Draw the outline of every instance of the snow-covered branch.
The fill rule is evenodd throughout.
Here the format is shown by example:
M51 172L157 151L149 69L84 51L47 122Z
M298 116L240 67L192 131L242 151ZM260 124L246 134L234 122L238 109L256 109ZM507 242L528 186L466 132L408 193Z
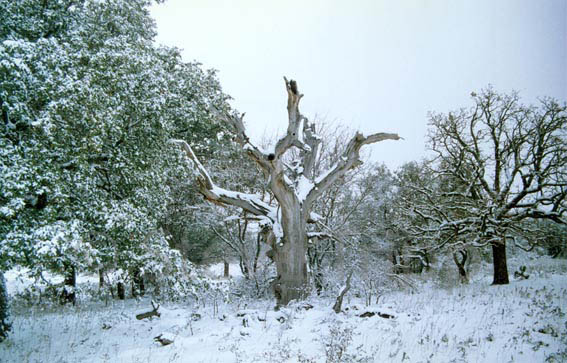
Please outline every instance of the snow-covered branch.
M257 216L265 216L274 222L276 214L275 208L260 199L258 195L238 192L227 190L214 185L212 179L206 170L197 158L189 144L183 140L171 140L171 142L181 146L185 154L191 161L194 167L199 174L197 179L199 183L199 191L209 201L222 205L232 205L240 208Z
M306 202L309 205L315 200L327 189L343 175L349 170L358 166L363 162L360 159L360 150L362 146L386 140L398 140L402 138L397 134L389 133L378 133L370 135L366 137L358 131L348 144L343 154L337 163L325 173L316 179L312 188L307 195Z

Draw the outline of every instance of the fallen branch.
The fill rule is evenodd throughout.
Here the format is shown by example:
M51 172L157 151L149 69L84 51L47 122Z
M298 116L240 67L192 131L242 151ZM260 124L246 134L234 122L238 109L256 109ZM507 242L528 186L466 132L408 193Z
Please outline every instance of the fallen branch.
M154 316L160 317L161 315L162 314L158 312L158 310L160 306L158 303L156 307L156 305L154 301L152 299L151 303L153 308L151 311L135 315L138 320L142 320L146 318L150 318Z

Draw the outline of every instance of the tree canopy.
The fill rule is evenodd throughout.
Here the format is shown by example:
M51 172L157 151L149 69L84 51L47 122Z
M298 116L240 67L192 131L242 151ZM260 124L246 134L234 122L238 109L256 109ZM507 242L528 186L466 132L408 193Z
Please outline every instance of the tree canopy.
M1 0L0 7L3 21L0 27L0 103L2 119L0 139L0 176L2 183L0 194L0 232L1 266L6 269L15 263L34 268L38 274L44 269L62 270L69 263L79 268L106 267L155 267L156 255L171 255L162 226L176 189L190 176L167 140L180 136L195 144L196 152L208 155L230 141L223 125L214 119L215 112L228 109L228 96L223 93L214 71L203 70L199 63L183 63L178 49L158 46L154 43L155 25L148 12L149 1L93 1L87 0L15 1Z

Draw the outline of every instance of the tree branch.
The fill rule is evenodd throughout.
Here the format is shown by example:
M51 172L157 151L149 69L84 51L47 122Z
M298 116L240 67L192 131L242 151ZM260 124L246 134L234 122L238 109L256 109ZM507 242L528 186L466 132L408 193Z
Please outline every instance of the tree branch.
M275 212L275 208L261 200L257 195L231 191L215 186L210 176L207 171L202 165L187 142L183 140L174 139L170 142L181 146L185 154L191 161L199 175L197 179L199 184L199 191L207 200L220 205L232 205L240 208L254 215L267 217L273 222L276 216Z
M325 173L315 180L314 186L308 194L306 200L306 204L309 205L315 200L339 178L349 170L358 166L362 163L359 152L362 146L386 140L398 140L402 138L398 134L386 133L378 133L370 135L366 137L361 133L357 132L355 136L349 142L345 151L337 163L326 173Z

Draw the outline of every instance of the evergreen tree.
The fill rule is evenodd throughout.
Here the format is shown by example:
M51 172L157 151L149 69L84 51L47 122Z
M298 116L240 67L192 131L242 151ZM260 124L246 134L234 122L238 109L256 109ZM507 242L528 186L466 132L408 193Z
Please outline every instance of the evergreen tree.
M171 138L183 137L198 145L197 149L204 154L214 152L215 145L228 142L228 134L214 118L218 110L228 110L227 97L222 92L214 71L204 71L198 63L184 63L177 49L155 46L155 25L148 12L149 1L139 0L93 1L89 0L25 1L0 0L1 23L0 28L0 105L2 119L0 130L0 177L3 181L0 194L0 268L8 269L15 264L28 266L35 275L46 269L62 273L87 269L122 269L127 274L139 274L141 269L161 274L182 269L179 254L170 250L166 235L161 227L177 186L176 180L189 179L189 173L182 159L169 142Z

